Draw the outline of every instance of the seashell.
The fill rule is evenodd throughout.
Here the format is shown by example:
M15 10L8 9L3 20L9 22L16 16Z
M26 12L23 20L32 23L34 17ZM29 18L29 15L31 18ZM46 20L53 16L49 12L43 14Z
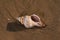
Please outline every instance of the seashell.
M38 15L34 14L30 15L28 15L20 17L17 18L17 20L27 28L31 28L35 26L40 27L46 26L45 25L45 24Z

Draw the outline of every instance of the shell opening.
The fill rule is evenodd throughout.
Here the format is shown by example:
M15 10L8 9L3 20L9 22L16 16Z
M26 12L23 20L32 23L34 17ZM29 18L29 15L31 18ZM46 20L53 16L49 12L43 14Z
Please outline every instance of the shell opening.
M35 22L39 22L39 18L37 16L33 16L32 14L31 19Z

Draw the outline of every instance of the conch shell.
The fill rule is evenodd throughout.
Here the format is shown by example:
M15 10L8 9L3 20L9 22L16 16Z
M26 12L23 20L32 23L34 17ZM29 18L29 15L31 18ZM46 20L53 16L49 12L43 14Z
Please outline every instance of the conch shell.
M30 15L28 15L20 17L17 18L17 20L27 28L31 28L35 26L40 27L46 26L44 25L46 24L42 22L41 18L40 18L35 14L33 14L29 16Z

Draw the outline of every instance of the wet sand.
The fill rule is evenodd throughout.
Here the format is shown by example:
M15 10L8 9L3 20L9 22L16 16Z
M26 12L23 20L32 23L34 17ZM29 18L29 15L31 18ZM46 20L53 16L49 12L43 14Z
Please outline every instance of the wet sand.
M0 40L60 40L60 0L0 0ZM36 28L28 29L24 28L24 26L17 22L15 22L17 21L13 19L20 16L28 15L32 15L30 14L36 14L40 16L38 17L42 17L45 21L45 23L48 25L44 28ZM10 21L7 20L10 19Z

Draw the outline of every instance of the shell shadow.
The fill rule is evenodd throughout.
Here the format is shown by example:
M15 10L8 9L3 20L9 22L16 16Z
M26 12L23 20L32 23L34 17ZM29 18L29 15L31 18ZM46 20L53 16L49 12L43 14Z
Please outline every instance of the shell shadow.
M7 25L7 31L15 32L18 31L25 30L27 28L23 27L25 26L20 23L16 22L9 22Z
M31 28L27 28L29 29L25 28L25 26L18 22L9 22L7 25L7 31L13 32L22 31L30 29L34 30L37 29L42 29L43 27L40 28L35 26L36 27Z

